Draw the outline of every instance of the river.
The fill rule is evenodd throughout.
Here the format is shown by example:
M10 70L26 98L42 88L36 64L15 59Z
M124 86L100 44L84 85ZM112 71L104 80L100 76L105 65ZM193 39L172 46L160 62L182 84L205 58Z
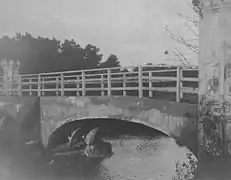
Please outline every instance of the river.
M160 132L158 136L157 130L154 136L149 137L140 135L129 135L129 133L125 134L120 134L115 137L109 136L104 138L104 140L112 144L113 155L111 157L104 159L87 159L81 155L58 157L56 165L44 165L35 170L35 169L31 164L25 163L26 161L22 160L22 157L13 163L13 168L10 170L6 168L6 163L1 165L0 179L19 180L71 180L78 179L95 180L99 179L104 180L172 180L173 176L176 176L176 161L184 162L188 162L186 158L186 153L190 151L185 147L180 147L173 138L165 136Z

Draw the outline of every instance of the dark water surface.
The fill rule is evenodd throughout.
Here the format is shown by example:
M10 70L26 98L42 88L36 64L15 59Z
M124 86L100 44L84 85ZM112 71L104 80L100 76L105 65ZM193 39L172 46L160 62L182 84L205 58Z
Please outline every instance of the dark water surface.
M102 126L101 132L104 136L104 140L112 144L113 155L111 157L103 159L91 159L81 155L82 154L78 154L67 156L60 156L55 159L57 163L50 165L46 163L35 167L33 159L24 156L18 157L11 161L11 164L6 158L1 160L0 179L7 180L69 180L80 179L93 180L97 179L108 180L171 180L176 174L176 161L187 162L186 157L186 152L190 152L187 148L178 146L174 139L168 137L161 133L150 128L141 127L140 125L124 125L120 126ZM109 135L107 137L107 131ZM119 133L116 134L117 130Z

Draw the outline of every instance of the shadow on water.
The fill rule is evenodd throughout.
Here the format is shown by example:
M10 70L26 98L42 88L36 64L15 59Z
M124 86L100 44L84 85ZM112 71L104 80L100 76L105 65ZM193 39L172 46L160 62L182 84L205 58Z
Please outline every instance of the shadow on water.
M166 137L168 136L164 133L160 131L139 123L132 122L116 119L100 118L102 119L83 119L70 122L67 123L58 128L51 136L48 143L48 149L52 148L56 147L56 146L67 142L67 138L74 129L80 128L81 131L83 135L90 131L92 129L96 127L97 127L101 128L98 134L100 137L111 138L117 138L121 136L127 135L139 137L144 137L148 138L155 137Z
M141 124L120 120L104 118L106 119L89 119L79 120L67 123L57 129L49 139L48 148L44 149L40 142L33 147L29 148L23 147L15 153L12 156L10 160L6 158L0 161L9 164L11 175L9 179L11 180L22 179L27 180L31 179L36 180L54 179L58 180L65 179L69 180L76 179L77 177L85 179L102 179L102 172L106 171L111 177L105 178L108 180L113 179L117 180L124 179L130 179L134 180L139 179L143 179L144 176L151 177L153 176L153 168L159 166L163 158L166 159L166 164L170 157L171 151L178 151L175 149L166 150L166 148L155 154L149 149L155 149L157 152L158 147L162 146L158 139L162 139L167 138L172 139L165 134L159 131ZM99 127L100 131L97 135L102 137L106 141L112 143L112 148L115 155L108 159L98 158L92 159L82 155L81 153L77 153L74 155L57 157L57 163L54 165L48 163L52 159L49 159L49 149L52 149L60 145L67 143L67 138L73 130L80 128L82 133L85 134L95 127ZM153 143L153 139L158 140L159 144ZM134 164L134 170L126 170L127 168L131 168ZM122 178L116 171L123 173ZM162 165L162 169L167 165ZM157 166L155 163L156 160Z

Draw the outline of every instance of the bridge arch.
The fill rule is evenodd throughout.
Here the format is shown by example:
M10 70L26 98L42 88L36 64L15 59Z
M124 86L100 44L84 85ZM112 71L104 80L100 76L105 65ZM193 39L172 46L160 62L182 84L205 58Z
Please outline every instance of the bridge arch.
M74 121L89 121L89 119L99 120L100 119L107 119L108 122L112 122L111 120L115 119L127 122L131 122L141 124L164 133L177 139L182 136L186 136L181 132L190 129L196 125L192 124L195 120L194 116L197 114L197 107L193 105L184 104L146 98L128 97L129 96L120 97L116 96L90 97L87 96L83 97L40 97L41 117L42 142L45 147L50 146L48 142L55 132L62 126L67 127L64 124Z
M168 136L166 133L153 127L147 125L143 123L141 122L143 121L137 122L129 121L122 119L117 118L101 117L87 117L83 118L79 118L69 121L67 121L52 131L47 141L47 148L50 149L57 147L57 146L65 143L68 141L68 137L75 129L80 128L82 134L86 134L87 133L92 129L96 127L100 127L100 132L103 137L115 137L121 135L128 135L152 137L164 136Z

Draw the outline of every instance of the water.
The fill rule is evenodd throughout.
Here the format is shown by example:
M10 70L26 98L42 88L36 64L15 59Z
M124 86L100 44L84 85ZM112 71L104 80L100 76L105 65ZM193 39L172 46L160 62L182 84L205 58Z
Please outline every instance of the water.
M170 141L172 140L168 138L153 139L151 140L133 137L123 137L125 138L112 141L111 142L113 146L114 154L110 159L105 159L101 164L100 173L103 178L109 180L138 180L142 179L146 180L153 179L171 179L175 174L175 165L174 161L178 158L182 158L180 152L175 151L174 143ZM169 146L173 147L170 149L166 149L170 147ZM178 154L178 157L175 155Z
M187 149L183 147L179 147L172 138L166 137L159 137L148 139L144 137L140 137L124 135L116 138L117 139L109 138L106 140L111 143L113 148L113 154L110 158L93 160L87 159L80 155L67 157L59 157L60 164L54 165L44 165L37 170L36 170L30 165L26 165L26 161L18 160L15 164L14 170L9 170L2 168L0 173L1 179L18 180L22 179L27 180L63 180L84 179L91 180L95 179L110 180L171 180L175 174L175 160L185 161L185 156ZM69 162L75 162L64 168L64 164Z
M173 138L169 137L158 131L146 126L125 121L111 120L93 120L76 121L66 125L55 134L54 135L50 145L52 147L63 144L66 140L73 128L80 128L84 131L97 127L100 127L99 135L106 141L111 143L113 153L111 157L102 159L93 159L87 158L80 153L67 156L60 156L55 158L56 163L48 164L46 160L40 159L40 163L35 164L34 158L37 152L39 152L39 148L32 148L33 152L31 156L24 151L15 155L11 159L6 156L0 158L0 180L72 180L76 179L97 180L162 180L171 180L176 174L176 161L185 162L189 164L185 154L190 151L185 147L180 147ZM184 174L188 173L186 170Z

